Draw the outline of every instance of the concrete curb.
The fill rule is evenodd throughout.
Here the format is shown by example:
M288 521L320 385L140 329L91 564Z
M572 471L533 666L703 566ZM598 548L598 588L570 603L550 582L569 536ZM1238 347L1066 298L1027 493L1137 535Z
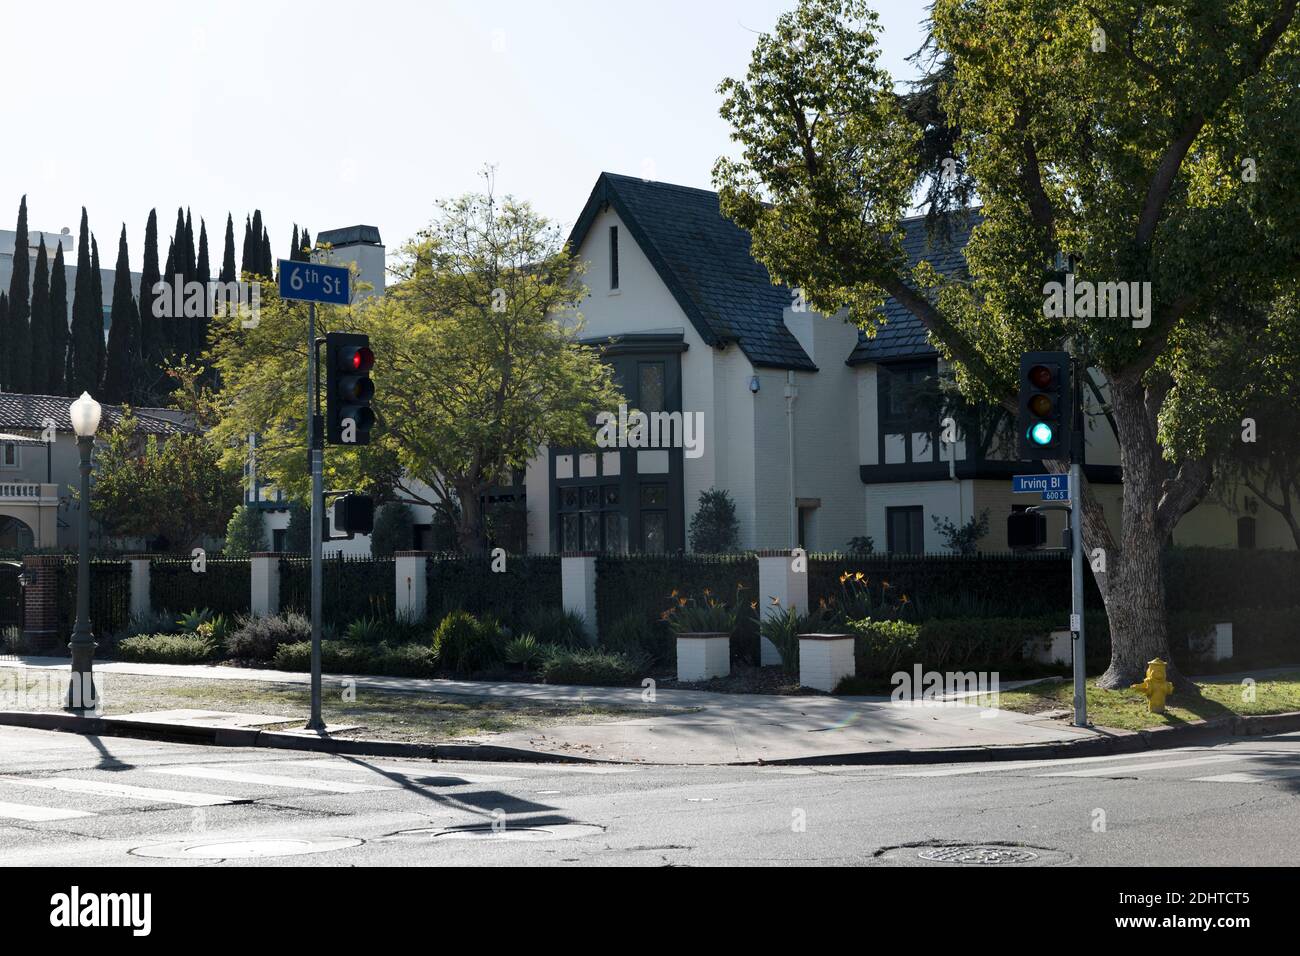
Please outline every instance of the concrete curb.
M317 737L298 732L200 726L109 717L85 717L59 712L0 711L0 724L96 736L110 736L235 747L260 747L311 752L456 761L646 765L660 765L650 761L599 759L485 744L425 744L357 738ZM1033 760L1115 755L1177 747L1229 737L1247 737L1300 731L1300 711L1274 715L1238 716L1189 725L1132 732L1123 732L1062 743L858 752L705 764L698 766L769 766L896 765Z

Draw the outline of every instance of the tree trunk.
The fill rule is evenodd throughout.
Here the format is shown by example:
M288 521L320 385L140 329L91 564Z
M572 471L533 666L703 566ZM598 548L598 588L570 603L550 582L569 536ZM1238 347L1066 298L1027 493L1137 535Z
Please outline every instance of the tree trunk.
M1148 409L1145 390L1140 384L1112 385L1111 398L1119 441L1123 499L1118 553L1106 553L1104 581L1101 589L1109 621L1111 637L1111 660L1107 670L1098 680L1098 686L1107 689L1125 688L1144 679L1147 663L1157 657L1169 662L1169 679L1177 685L1185 684L1171 660L1167 629L1162 552L1170 530L1163 527L1159 517L1166 467L1160 455L1153 418Z
M458 487L457 492L460 508L460 521L458 531L460 546L465 553L473 555L483 555L487 553L487 540L483 524L483 512L478 488Z

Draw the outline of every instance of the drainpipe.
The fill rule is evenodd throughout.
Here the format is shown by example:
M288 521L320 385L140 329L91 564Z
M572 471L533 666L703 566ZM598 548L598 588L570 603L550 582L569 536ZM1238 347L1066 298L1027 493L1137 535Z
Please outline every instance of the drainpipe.
M955 464L956 458L956 441L948 443L949 449L949 465L950 479L955 483L957 492L957 497L959 509L959 518L958 527L964 526L964 502L962 496L960 482L956 474Z
M791 548L798 548L797 503L795 488L795 457L794 434L794 402L797 396L794 371L788 370L784 394L786 401L788 473L789 491L789 525Z

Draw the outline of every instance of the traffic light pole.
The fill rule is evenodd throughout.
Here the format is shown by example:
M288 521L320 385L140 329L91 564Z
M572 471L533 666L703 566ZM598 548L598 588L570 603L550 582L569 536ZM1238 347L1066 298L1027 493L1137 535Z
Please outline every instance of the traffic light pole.
M1082 466L1084 451L1084 438L1082 404L1082 393L1079 380L1081 374L1086 374L1086 369L1076 363L1072 380L1074 391L1070 471L1069 476L1071 492L1072 607L1071 622L1073 654L1074 710L1074 726L1088 727L1086 696L1084 598L1083 491Z
M322 718L321 655L322 582L322 526L324 519L323 470L323 435L318 413L319 401L318 391L319 373L318 347L316 337L316 304L309 301L308 342L308 428L309 460L312 484L311 513L311 656L311 710L306 729L320 732L326 729Z

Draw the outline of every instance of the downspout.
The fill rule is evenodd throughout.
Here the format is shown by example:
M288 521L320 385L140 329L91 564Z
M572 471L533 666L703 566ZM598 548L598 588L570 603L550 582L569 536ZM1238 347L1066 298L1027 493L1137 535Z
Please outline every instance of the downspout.
M797 389L793 370L788 370L784 394L786 401L788 475L789 489L789 519L790 545L792 549L798 547L797 500L795 489L795 457L794 434L794 402L797 396Z
M955 467L956 455L956 440L948 443L949 449L949 467L950 478L956 485L958 505L959 509L959 518L958 527L964 526L964 503L960 481L957 476Z

